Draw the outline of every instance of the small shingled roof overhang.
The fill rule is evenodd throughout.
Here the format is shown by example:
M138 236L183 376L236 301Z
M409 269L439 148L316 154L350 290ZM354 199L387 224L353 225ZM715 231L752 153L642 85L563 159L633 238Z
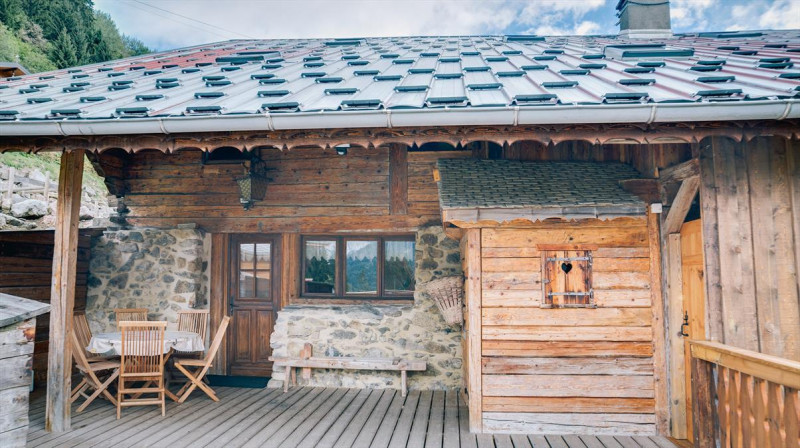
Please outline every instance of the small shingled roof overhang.
M587 219L612 219L626 217L644 217L648 205L640 198L619 185L621 181L642 178L632 166L620 163L576 162L537 162L506 160L460 159L440 159L437 164L439 175L439 198L444 223L462 226L469 223L490 222L504 223L517 220L536 221L557 218L568 220Z

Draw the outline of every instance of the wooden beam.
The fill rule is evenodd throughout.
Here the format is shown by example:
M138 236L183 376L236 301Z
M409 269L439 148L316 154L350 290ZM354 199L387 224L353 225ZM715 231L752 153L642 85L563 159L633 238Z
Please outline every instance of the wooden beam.
M652 308L652 325L654 349L653 357L654 367L654 385L656 432L661 435L669 434L669 406L666 352L667 353L666 338L664 297L662 293L661 258L661 248L659 226L659 215L648 211L648 237L650 257L650 279Z
M666 218L663 229L665 234L671 234L680 232L681 227L691 207L692 202L698 191L700 183L699 175L683 180L676 196L671 205Z
M684 162L665 168L659 170L659 181L663 184L674 182L679 182L692 177L699 175L700 169L699 159L694 158Z
M667 290L668 327L669 361L671 432L671 436L680 439L687 439L686 388L686 363L683 336L681 336L681 326L683 319L683 292L681 246L681 237L680 233L666 235L666 254L664 258L667 263L665 267Z
M469 416L469 425L471 433L483 433L482 392L482 320L481 303L482 299L481 236L481 229L467 229L464 236L466 240L465 252L466 261L465 265L467 313L467 353L469 369L469 374L467 379Z
M70 404L72 362L70 340L72 329L72 319L75 295L77 260L79 214L85 152L82 148L61 154L55 233L51 301L46 416L46 431L60 432L69 430L71 425Z
M390 194L390 214L395 215L404 215L408 213L408 154L406 145L398 144L392 144L389 150L389 172Z
M210 298L209 302L210 314L210 325L212 330L218 328L223 319L227 314L227 305L228 289L227 280L228 276L226 271L229 254L229 234L216 233L211 235L210 278ZM227 343L223 343L220 347L210 370L212 374L221 375L227 375Z
M660 202L660 193L659 184L657 179L629 179L619 181L619 185L625 190L639 197L648 204Z

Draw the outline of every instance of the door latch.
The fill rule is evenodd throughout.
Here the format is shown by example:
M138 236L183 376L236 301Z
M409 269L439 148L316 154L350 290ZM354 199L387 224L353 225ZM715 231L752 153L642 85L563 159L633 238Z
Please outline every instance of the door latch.
M689 323L688 312L684 312L683 322L681 325L680 335L684 337L688 337L690 335L686 332L685 328L689 326Z

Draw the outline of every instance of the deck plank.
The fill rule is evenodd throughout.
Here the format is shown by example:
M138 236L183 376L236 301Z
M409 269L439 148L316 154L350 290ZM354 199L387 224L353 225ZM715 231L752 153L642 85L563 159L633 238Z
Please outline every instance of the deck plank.
M174 440L173 436L177 433L182 435L185 428L191 427L199 420L215 419L227 408L220 402L215 402L203 394L199 394L194 400L185 402L177 407L175 412L168 413L163 419L164 424L154 428L150 431L140 431L125 438L124 441L118 442L117 446L149 446L157 444L164 446L170 446ZM247 390L240 389L226 399L232 405L247 395ZM162 418L158 410L152 409L157 412L149 414L156 419ZM114 444L100 444L112 448Z
M529 441L533 448L550 448L550 445L546 439L543 435L529 435Z
M390 441L389 448L406 448L417 406L420 399L420 391L412 391L407 396Z
M345 395L319 423L314 428L302 441L298 447L311 448L315 447L320 440L324 437L328 430L334 423L341 414L352 402L356 398L360 392L360 390L350 389Z
M260 429L259 422L267 423L273 418L279 415L295 402L299 400L309 393L311 389L303 388L294 388L285 393L280 394L268 408L255 412L235 425L231 430L222 434L216 439L208 443L206 447L224 447L235 446L232 441L239 436L245 434L244 441Z
M387 448L389 445L394 434L395 429L405 405L407 398L398 393L394 397L383 419L370 446L374 448Z
M333 395L321 406L302 422L286 439L281 442L280 446L286 448L295 448L304 440L313 429L325 416L329 414L332 408L343 399L347 392L347 389L336 389Z
M445 411L445 391L438 390L433 392L433 395L426 436L424 444L425 448L442 448L443 444Z
M431 409L433 394L430 390L421 391L420 398L412 425L407 444L407 448L424 448Z
M367 400L373 391L363 388L350 404L333 424L318 443L316 447L323 448L331 448L341 436L345 429Z
M338 440L334 443L334 448L350 448L353 444L365 425L367 420L379 402L384 391L374 390L358 411L353 417L342 433Z
M324 405L331 398L336 389L328 388L322 390L318 396L286 421L282 423L274 433L265 439L258 442L258 446L266 448L271 448L276 447L288 437L305 421L317 410ZM254 444L256 439L254 436L253 442Z
M586 445L578 435L563 435L562 438L569 448L587 448Z
M213 441L222 434L226 432L241 421L260 409L268 409L270 404L283 392L279 389L262 389L253 394L257 399L250 402L232 415L228 416L222 421L216 421L205 431L199 430L187 436L184 440L188 446L203 446Z
M368 448L372 446L376 436L382 423L387 417L388 411L396 396L401 395L392 389L385 389L378 403L370 416L365 423L363 428L354 442L352 448Z
M459 392L458 399L459 424L460 432L460 441L461 447L468 448L477 448L477 438L475 434L470 433L469 426L469 410L463 397Z
M513 444L515 448L531 448L532 446L526 435L520 434L512 434L510 437Z
M443 440L442 448L458 448L460 444L459 435L459 423L458 400L459 392L454 390L445 391L444 417Z
M321 388L310 388L311 390L301 399L284 409L276 416L265 421L266 424L247 436L239 436L230 443L235 446L250 447L258 447L265 443L268 438L274 434L293 417L299 414L308 406L312 406L321 402L321 394L327 389Z
M117 420L115 408L107 401L97 400L82 413L73 415L72 431L61 433L44 432L44 395L31 395L28 446L47 448L77 447L114 448L155 446L172 448L197 447L334 448L386 448L390 447L429 448L678 448L668 438L657 436L602 436L578 435L470 434L468 407L459 391L412 390L406 398L392 388L379 390L294 387L287 394L278 389L218 388L219 403L200 393L193 394L183 405L167 401L167 417L162 417L157 406L125 409L121 419Z

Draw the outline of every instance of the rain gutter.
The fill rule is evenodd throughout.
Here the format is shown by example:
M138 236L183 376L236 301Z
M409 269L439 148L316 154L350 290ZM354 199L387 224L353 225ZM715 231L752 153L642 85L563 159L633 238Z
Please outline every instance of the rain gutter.
M0 136L96 135L165 134L228 131L261 131L317 129L498 125L504 126L565 124L642 123L755 120L779 120L800 118L800 99L724 102L570 105L520 107L516 106L494 107L399 109L240 114L93 119L27 120L0 121Z

